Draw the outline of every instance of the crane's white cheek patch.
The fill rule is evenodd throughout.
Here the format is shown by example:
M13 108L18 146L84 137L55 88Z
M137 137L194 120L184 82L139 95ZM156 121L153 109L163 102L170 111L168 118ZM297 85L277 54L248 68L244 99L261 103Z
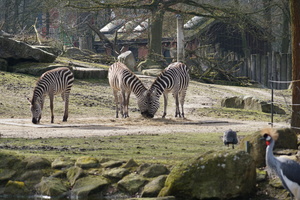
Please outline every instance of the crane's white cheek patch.
M299 184L288 179L282 172L282 170L280 170L280 172L282 176L284 181L289 189L296 198L296 199L300 199L300 186Z

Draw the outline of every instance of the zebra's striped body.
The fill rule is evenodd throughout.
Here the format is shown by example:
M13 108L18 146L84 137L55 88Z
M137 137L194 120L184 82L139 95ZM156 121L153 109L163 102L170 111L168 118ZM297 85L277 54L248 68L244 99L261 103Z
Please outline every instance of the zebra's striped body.
M147 107L146 96L147 90L143 84L138 77L129 70L126 65L120 62L117 62L110 66L108 73L109 84L113 90L116 106L116 118L118 118L119 107L118 104L120 104L120 112L123 118L129 117L128 112L128 107L131 91L134 93L137 98L137 103L142 115L144 116L148 113L144 111L148 110L147 109ZM120 92L120 97L118 97L118 92Z
M185 99L187 88L190 80L188 67L184 64L180 62L176 62L170 64L157 78L152 85L149 90L148 97L147 96L149 104L148 109L148 116L153 117L159 107L159 98L163 93L164 99L164 109L163 118L166 116L167 110L168 92L172 92L174 99L175 97L176 108L175 117L180 116L184 117L184 111L183 107ZM180 114L179 102L181 106L181 112Z
M60 94L65 102L65 109L63 119L63 121L67 121L68 116L68 112L69 96L71 88L73 84L74 78L73 74L69 68L65 67L61 67L48 71L41 75L41 76L37 82L36 86L34 89L33 96L31 100L27 99L31 102L32 122L35 124L39 123L41 118L44 102L46 95L49 95L50 102L51 116L51 123L55 122L54 121L53 106L54 95Z

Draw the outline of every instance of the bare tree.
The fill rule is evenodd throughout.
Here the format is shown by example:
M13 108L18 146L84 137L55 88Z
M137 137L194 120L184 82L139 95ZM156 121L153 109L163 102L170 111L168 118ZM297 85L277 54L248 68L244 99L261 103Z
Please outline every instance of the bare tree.
M291 20L292 42L292 66L293 64L292 71L293 88L292 91L292 112L291 125L296 132L299 133L300 123L300 69L300 37L300 11L299 13L300 7L300 1L298 0L290 0Z

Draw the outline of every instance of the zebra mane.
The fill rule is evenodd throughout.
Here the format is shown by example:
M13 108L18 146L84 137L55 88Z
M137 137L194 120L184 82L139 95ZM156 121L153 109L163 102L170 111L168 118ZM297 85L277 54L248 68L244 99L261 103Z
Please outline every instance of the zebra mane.
M33 91L33 96L31 100L31 104L33 105L37 100L39 98L43 99L42 98L41 94L42 95L39 85L40 87L40 85L42 81L43 76L41 76L37 81Z

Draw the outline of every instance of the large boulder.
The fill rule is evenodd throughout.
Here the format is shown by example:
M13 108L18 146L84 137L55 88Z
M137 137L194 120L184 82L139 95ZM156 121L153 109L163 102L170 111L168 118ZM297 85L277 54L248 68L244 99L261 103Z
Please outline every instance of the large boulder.
M26 158L23 160L25 168L28 169L34 170L35 169L41 169L50 168L51 166L51 162L45 158L37 156L31 156L27 158Z
M161 164L155 164L151 165L146 163L146 164L141 165L137 170L137 172L145 177L149 178L154 177L156 177L162 175L169 174L169 171L166 166L165 166Z
M100 195L104 191L109 184L108 180L105 178L101 176L87 176L89 177L84 177L82 178L77 180L72 189L72 196L76 198L77 199L87 199L93 195L100 194L98 195L97 195L98 199Z
M36 185L36 189L38 194L44 195L60 199L61 198L66 198L68 190L68 186L67 184L62 182L62 180L54 177L43 177L40 183Z
M231 97L227 97L221 100L221 105L222 107L233 108L250 110L254 110L263 112L267 113L271 113L271 103L268 103L264 101L262 101L253 97L247 96L233 96ZM277 114L286 114L286 113L283 109L276 105L273 105L273 112Z
M127 51L123 53L118 56L118 61L123 63L132 71L136 71L136 63L133 53L131 51Z
M246 150L246 143L249 147L248 151L254 160L255 164L257 168L264 167L266 166L266 162L265 158L266 152L266 146L265 141L261 140L262 136L259 131L243 138L238 148L242 150ZM298 148L297 143L297 137L295 133L290 129L286 128L287 129L281 129L277 130L279 137L275 144L274 150L281 149L296 149Z
M157 196L161 190L164 186L165 181L167 177L167 175L162 175L153 179L153 180L146 184L144 188L143 189L141 196L144 197L157 197Z
M33 47L22 42L0 36L0 58L6 59L10 62L16 62L19 60L28 60L32 61L48 63L51 63L56 60L56 56L52 54L38 48Z
M100 163L99 165L99 160L93 157L87 156L82 156L78 158L77 159L75 163L75 167L76 166L83 168L95 168L99 167Z
M121 191L125 193L130 193L128 194L132 195L138 192L148 181L146 178L141 175L135 174L134 175L133 173L126 176L121 180L117 183L117 188Z
M0 70L3 71L7 71L8 65L7 61L5 59L1 59L0 57Z
M250 195L255 190L256 180L256 169L252 157L244 151L231 151L226 150L222 151L211 151L196 157L189 159L174 167L167 179L164 187L159 194L159 196L167 196L171 195L183 199L227 199Z

